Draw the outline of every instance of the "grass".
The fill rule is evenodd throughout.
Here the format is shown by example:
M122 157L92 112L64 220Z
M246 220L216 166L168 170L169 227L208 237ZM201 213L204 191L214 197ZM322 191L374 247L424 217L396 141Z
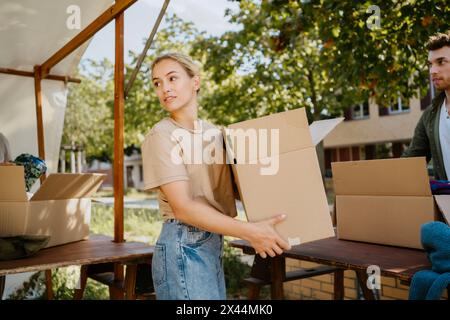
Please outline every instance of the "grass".
M144 242L150 244L154 244L156 241L162 226L159 210L127 208L124 211L124 236L126 240ZM101 234L113 236L114 226L114 211L113 207L95 203L92 206L91 221L91 225L90 229L92 234Z

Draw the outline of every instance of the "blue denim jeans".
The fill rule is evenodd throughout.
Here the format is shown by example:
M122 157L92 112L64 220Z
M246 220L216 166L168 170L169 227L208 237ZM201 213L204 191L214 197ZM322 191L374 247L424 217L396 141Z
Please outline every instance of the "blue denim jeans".
M222 260L223 248L223 235L207 232L173 219L164 222L161 233L156 244L152 262L152 275L157 299L164 300L226 300L226 292Z

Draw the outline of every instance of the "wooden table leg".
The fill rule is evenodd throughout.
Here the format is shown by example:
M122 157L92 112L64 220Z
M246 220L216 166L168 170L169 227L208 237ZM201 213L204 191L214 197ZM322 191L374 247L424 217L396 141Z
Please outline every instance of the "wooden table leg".
M256 300L258 299L260 294L261 286L256 284L249 284L248 287L248 292L247 299L250 300Z
M257 279L261 282L248 282L248 300L254 300L258 299L260 294L261 288L265 282L270 283L271 279L270 272L271 267L271 263L270 259L263 259L259 254L255 255L250 274L251 279Z
M137 264L129 264L131 265L127 265L126 269L125 282L124 280L125 298L127 300L135 300L136 298L135 287L136 289Z
M273 258L269 258L271 259L271 298L274 300L280 300L284 299L284 295L283 284L285 277L286 272L285 271L285 257L277 255Z
M368 277L367 273L363 270L355 270L359 284L362 290L363 295L366 301L367 300L375 300L375 297L373 292L367 286L367 281Z
M334 300L343 300L344 298L344 271L345 270L341 269L334 272Z
M84 297L83 296L87 281L87 277L88 265L82 265L80 269L80 288L76 289L75 288L73 300L80 300Z
M5 283L6 276L0 276L0 300L2 300L4 291Z
M110 299L113 300L123 300L124 298L124 290L116 287L112 285L109 286ZM114 274L115 276L114 281L119 282L119 283L123 281L124 281L123 272L123 265L119 263L115 263L114 266Z
M48 300L53 300L54 298L52 284L52 271L50 270L45 270L45 275L46 291L46 295Z

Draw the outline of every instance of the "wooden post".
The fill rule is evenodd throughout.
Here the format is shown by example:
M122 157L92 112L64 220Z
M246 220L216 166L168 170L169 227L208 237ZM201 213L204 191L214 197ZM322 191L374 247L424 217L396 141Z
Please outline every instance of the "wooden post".
M124 205L124 131L124 37L124 14L122 11L115 19L115 61L114 84L114 164L113 166L114 172L113 176L114 180L114 242L124 242L124 221L123 217ZM114 269L115 281L124 281L124 273L123 265L116 264ZM123 299L123 292L118 291L114 288L110 286L110 294L112 299Z
M114 232L114 242L123 242L123 212L124 206L123 202L124 190L124 127L124 52L123 41L124 19L124 14L122 13L116 17L115 40L115 70L114 105L114 199L114 209L115 213Z
M45 160L45 154L44 131L42 111L42 101L41 78L41 66L35 66L34 69L35 96L37 126L38 148L39 159ZM48 300L53 300L52 277L52 272L50 269L45 271L46 285L46 295ZM43 183L47 175L43 174L40 178L41 183Z
M39 158L45 161L45 153L44 132L43 120L42 109L42 102L41 79L41 67L35 65L34 70L35 97L37 126L38 150ZM46 176L45 174L41 176L41 184L45 180Z

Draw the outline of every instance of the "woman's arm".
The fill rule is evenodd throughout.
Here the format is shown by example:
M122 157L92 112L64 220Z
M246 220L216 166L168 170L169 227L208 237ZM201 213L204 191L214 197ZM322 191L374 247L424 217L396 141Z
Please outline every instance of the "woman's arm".
M237 220L221 213L207 203L191 198L189 191L189 185L187 181L176 181L161 186L161 190L165 194L177 220L210 232L231 236L247 240L252 245L256 252L264 258L268 255L273 257L277 254L282 254L282 250L289 250L290 246L285 240L281 238L274 228L274 225L285 219L285 215L279 215L272 218L256 222L246 222Z

